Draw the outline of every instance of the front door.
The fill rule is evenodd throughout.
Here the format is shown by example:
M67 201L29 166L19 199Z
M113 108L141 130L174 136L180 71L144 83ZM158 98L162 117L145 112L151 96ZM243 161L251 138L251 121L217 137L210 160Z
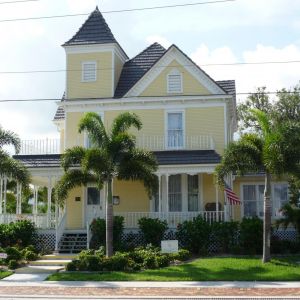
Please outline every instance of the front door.
M101 217L103 217L103 209L101 203L100 194L99 190L95 187L87 187L86 207L86 222L91 223L93 219Z

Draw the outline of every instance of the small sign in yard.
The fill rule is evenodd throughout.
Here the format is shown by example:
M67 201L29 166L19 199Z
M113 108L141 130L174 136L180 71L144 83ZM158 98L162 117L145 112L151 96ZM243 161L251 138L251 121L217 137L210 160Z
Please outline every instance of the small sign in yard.
M164 240L162 241L161 242L161 252L164 253L177 253L178 251L178 240Z
M6 259L7 257L7 253L0 253L0 259Z

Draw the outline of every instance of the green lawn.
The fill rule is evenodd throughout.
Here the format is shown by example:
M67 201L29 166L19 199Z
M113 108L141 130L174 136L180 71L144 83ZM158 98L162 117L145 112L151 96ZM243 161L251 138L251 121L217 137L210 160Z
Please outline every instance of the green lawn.
M0 280L6 277L12 275L10 274L14 274L10 271L0 271Z
M230 281L234 280L241 281L291 281L300 280L300 265L296 262L300 262L300 256L290 256L292 257L277 258L266 264L262 264L260 259L256 258L206 258L198 259L192 262L176 266L155 270L147 270L139 272L125 273L127 272L91 273L74 272L72 273L57 273L50 276L47 280L56 281Z

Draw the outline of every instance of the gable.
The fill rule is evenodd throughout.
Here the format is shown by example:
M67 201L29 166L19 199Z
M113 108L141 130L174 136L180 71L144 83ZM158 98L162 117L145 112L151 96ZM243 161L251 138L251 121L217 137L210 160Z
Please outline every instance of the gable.
M188 71L176 60L173 60L169 65L165 67L163 71L149 84L139 96L167 96L173 95L171 96L184 95L208 95L212 93L200 82ZM182 79L182 92L176 93L168 92L168 75L175 70L181 75Z
M201 69L186 55L173 44L166 52L151 68L126 94L125 97L150 96L175 96L172 94L168 93L167 84L167 76L174 68L182 74L183 82L183 86L182 95L221 95L226 94L225 90L221 88L218 84ZM180 95L179 93L174 95Z

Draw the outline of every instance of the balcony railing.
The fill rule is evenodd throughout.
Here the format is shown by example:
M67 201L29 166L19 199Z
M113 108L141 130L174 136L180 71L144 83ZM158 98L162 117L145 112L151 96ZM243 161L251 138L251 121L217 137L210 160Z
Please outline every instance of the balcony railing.
M180 150L214 150L215 146L213 137L209 135L185 136L169 136L167 137L162 135L160 136L138 135L136 138L137 147L147 149L153 151ZM41 140L21 140L21 146L20 155L58 154L61 153L60 143L60 139L45 139Z

